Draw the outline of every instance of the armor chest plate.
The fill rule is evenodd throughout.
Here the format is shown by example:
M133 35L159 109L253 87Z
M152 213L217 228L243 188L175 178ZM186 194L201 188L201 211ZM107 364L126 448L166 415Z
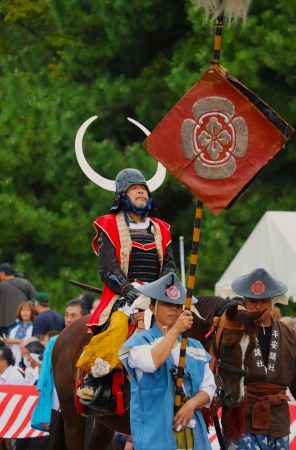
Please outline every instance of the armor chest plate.
M129 264L128 279L132 281L135 280L139 280L145 282L155 281L159 277L160 265L155 242L153 233L149 229L145 230L132 230L130 232L132 243L132 248L130 256Z

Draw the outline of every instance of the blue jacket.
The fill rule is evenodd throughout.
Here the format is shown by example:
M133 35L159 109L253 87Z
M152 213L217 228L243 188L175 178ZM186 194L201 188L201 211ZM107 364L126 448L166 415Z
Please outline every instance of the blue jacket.
M52 354L54 346L58 336L54 336L49 340L45 350L42 362L37 388L40 394L38 401L34 409L31 422L31 427L43 431L48 431L48 429L44 427L44 423L45 424L49 425L51 420L52 401L53 395L54 384L52 366Z
M131 377L131 394L130 417L132 434L135 445L135 450L176 450L176 441L173 429L175 386L171 371L174 365L171 355L165 363L153 373L143 372L142 378L138 381L135 369L129 368L127 355L123 355L123 361ZM208 354L197 340L188 339L184 383L186 393L191 397L196 394L203 379L205 364L209 362L210 358ZM123 352L137 346L151 344L163 336L156 323L151 329L143 332L136 333L124 344ZM210 450L211 446L208 440L205 422L200 411L196 410L195 414L196 424L194 431L194 450Z

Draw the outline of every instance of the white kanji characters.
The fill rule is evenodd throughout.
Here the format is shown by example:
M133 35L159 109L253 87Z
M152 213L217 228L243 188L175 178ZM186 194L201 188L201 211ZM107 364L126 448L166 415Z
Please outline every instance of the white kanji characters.
M273 372L275 369L275 365L273 363L269 363L268 368L269 371Z
M279 336L279 332L277 330L273 330L272 333L272 335L274 338L278 338Z
M261 352L259 348L258 347L254 349L254 356L257 357L261 357Z
M277 356L276 352L270 352L269 354L269 358L271 361L275 361Z
M270 345L271 349L273 350L277 350L279 345L278 346L278 342L274 341L272 341Z

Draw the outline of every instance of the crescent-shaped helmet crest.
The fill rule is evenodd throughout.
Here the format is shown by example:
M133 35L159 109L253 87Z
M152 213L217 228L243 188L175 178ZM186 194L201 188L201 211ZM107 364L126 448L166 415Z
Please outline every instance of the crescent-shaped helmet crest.
M80 167L84 174L94 183L98 186L104 189L112 192L116 192L116 184L114 180L106 178L101 175L94 170L89 164L86 159L84 155L83 148L83 139L87 129L91 123L95 121L99 117L95 115L86 120L80 127L77 132L75 139L75 151L77 160ZM166 170L164 166L159 162L158 163L156 172L152 178L147 181L147 183L150 193L156 190L160 187L164 180L166 175ZM150 136L150 131L143 125L139 122L134 119L128 118L128 120L142 130L146 136Z

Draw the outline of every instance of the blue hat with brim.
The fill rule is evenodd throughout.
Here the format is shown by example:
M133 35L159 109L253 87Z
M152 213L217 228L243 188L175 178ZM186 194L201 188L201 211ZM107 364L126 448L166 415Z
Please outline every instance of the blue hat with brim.
M170 272L157 280L153 282L137 286L137 290L146 296L152 299L163 302L178 305L183 305L185 301L186 297L186 291L183 285L174 272ZM192 301L193 304L197 302L197 299L193 298Z
M286 293L288 289L286 285L272 277L266 270L262 268L258 268L248 274L242 276L237 279L233 282L231 286L233 291L237 294L251 300L265 300L280 296Z

